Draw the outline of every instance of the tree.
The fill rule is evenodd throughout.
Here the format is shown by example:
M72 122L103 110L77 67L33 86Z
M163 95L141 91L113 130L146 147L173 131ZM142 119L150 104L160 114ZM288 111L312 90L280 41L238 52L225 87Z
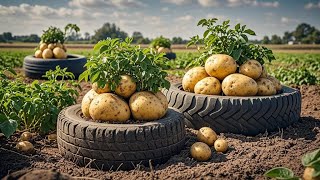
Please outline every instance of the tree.
M131 42L136 43L140 44L144 38L143 37L142 33L140 32L135 31L135 33L134 31L132 35L133 41Z
M291 33L287 31L284 33L284 35L282 39L282 43L286 44L290 41L292 40L292 33Z
M101 40L103 40L109 38L119 38L124 39L129 36L128 35L126 32L120 30L120 28L116 27L116 25L115 24L105 23L101 28L95 31L95 33L92 38L93 42L97 42Z
M3 35L0 34L0 42L7 42L5 38L4 39Z
M85 32L84 35L84 39L86 40L90 40L90 34L87 32Z
M270 40L268 36L264 36L261 43L264 44L270 44Z
M272 35L271 40L271 44L281 44L282 42L281 37L276 35Z
M304 23L302 23L298 25L295 31L292 32L294 33L292 33L296 40L296 41L300 42L315 30L315 28L310 26L311 25Z
M4 39L6 39L8 41L13 40L12 33L10 32L4 32L3 35Z

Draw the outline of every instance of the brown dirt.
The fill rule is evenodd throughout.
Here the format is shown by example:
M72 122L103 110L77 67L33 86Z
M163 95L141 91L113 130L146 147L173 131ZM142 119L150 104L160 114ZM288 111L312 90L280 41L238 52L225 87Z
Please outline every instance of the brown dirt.
M301 163L301 156L307 152L311 151L320 147L320 85L316 86L301 86L300 90L302 94L302 114L301 121L285 129L280 129L276 132L251 137L226 133L218 136L226 139L229 144L229 150L223 154L214 152L209 162L198 162L191 158L189 152L190 147L196 140L197 130L187 129L187 139L185 149L179 154L173 157L166 163L152 168L140 167L134 170L128 171L101 171L87 167L79 167L72 162L65 160L59 153L56 142L49 141L45 136L38 135L31 141L34 145L36 150L36 154L30 155L23 154L16 152L14 147L19 138L19 133L17 133L9 139L0 136L0 178L14 172L19 176L10 174L12 179L17 179L31 170L49 169L48 174L44 179L59 179L58 176L66 176L57 172L64 173L77 178L118 179L262 179L265 172L273 167L284 166L292 169L297 176L302 176L303 170ZM86 83L81 83L83 90L78 100L79 103L84 94L90 89L90 85ZM182 80L171 75L168 79L172 82L178 82ZM34 172L30 177L40 179L40 176L34 176Z

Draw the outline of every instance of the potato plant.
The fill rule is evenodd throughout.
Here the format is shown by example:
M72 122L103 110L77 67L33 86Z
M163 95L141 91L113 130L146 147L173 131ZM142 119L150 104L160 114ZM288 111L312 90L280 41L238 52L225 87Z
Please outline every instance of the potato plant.
M169 49L171 48L171 44L170 39L168 39L162 36L155 38L151 43L151 47L157 49L160 47L169 48Z

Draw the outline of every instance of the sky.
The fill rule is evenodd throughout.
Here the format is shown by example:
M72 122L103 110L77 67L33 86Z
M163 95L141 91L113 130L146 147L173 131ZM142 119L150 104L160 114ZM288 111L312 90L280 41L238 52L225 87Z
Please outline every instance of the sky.
M320 29L320 0L46 0L25 0L21 1L17 0L0 0L0 33L5 32L11 32L15 35L23 35L36 34L41 35L43 30L47 29L50 25L62 28L69 23L76 23L80 28L83 35L86 31L91 35L106 22L114 23L122 30L126 32L131 36L134 31L138 31L142 33L144 37L154 38L162 35L169 38L176 37L181 37L186 40L197 34L201 35L205 29L197 26L197 22L203 18L217 18L221 21L230 19L231 25L239 23L248 25L246 26L255 31L257 35L249 38L252 39L260 39L266 35L270 36L274 34L282 36L285 31L292 31L301 23L307 23Z

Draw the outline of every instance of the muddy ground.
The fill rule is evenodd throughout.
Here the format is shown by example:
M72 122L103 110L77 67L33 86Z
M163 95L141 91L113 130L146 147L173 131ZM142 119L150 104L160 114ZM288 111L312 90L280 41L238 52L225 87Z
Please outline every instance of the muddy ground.
M11 178L16 179L30 170L46 169L51 171L41 172L34 172L29 179L40 179L39 173L45 179L67 179L71 177L78 179L174 179L264 179L263 174L273 167L284 166L292 169L296 175L301 176L304 169L301 163L301 156L307 152L320 148L320 85L317 86L304 86L298 87L302 94L302 108L301 121L285 129L280 129L276 132L251 137L225 133L218 136L226 138L229 144L229 150L222 155L214 152L209 162L198 162L190 158L189 151L190 146L196 141L196 131L191 129L187 129L187 138L185 148L177 155L172 157L167 163L151 168L139 167L139 169L128 171L101 171L87 167L79 167L72 162L65 160L59 153L56 142L50 141L44 136L37 136L32 142L35 146L36 150L36 154L30 155L23 154L16 152L14 147L19 137L18 133L8 139L4 137L0 137L0 179L13 172ZM84 94L91 88L87 83L81 83L83 91L78 99L79 103ZM172 76L168 79L172 82L177 82L181 80L176 77ZM67 175L59 174L63 173Z

